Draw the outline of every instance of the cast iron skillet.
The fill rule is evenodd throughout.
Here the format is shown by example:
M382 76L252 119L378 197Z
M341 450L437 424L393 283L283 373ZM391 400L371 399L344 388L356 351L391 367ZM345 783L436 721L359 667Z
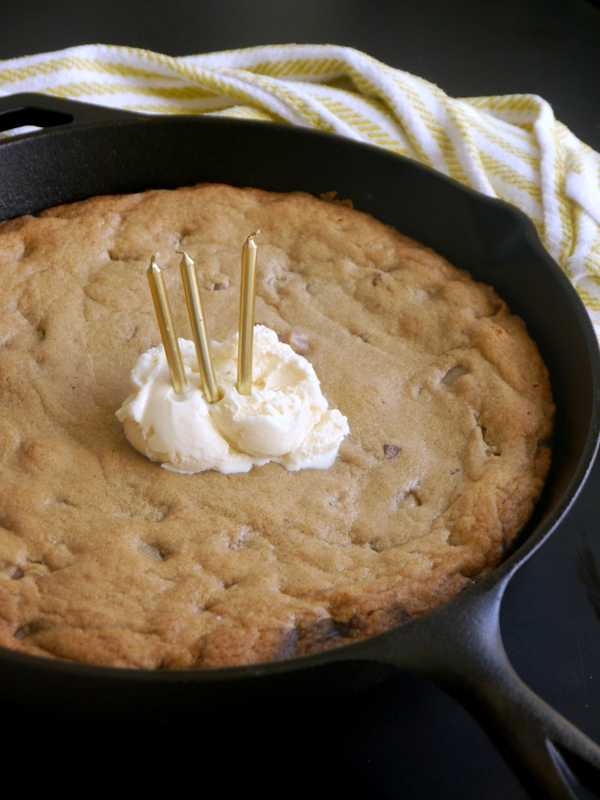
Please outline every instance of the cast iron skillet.
M589 317L566 277L542 247L532 223L513 207L484 197L424 167L383 150L325 134L286 126L204 117L148 117L36 95L19 95L0 99L0 131L31 124L49 129L10 139L0 146L0 220L97 194L134 191L214 181L278 191L305 190L316 195L330 191L433 248L481 280L492 284L515 312L524 318L549 367L557 409L553 467L535 515L502 565L489 576L441 608L383 634L321 654L274 663L213 670L154 671L124 670L60 662L0 651L0 685L3 697L47 709L74 705L87 715L183 713L191 707L280 697L350 692L404 668L424 676L449 692L474 714L533 797L573 798L581 788L600 794L600 749L524 685L509 664L500 638L499 613L503 593L512 575L542 545L569 510L589 472L598 445L600 357Z

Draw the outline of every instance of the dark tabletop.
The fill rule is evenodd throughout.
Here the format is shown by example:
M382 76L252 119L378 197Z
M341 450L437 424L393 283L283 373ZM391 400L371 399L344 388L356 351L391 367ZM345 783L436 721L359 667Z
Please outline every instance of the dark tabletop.
M223 796L232 797L257 787L263 797L295 796L296 790L317 797L396 798L438 800L519 800L527 797L476 723L452 699L420 678L400 673L377 686L343 700L263 708L258 716L234 708L215 716L196 710L177 727L169 721L102 723L28 710L19 698L1 709L23 763L4 762L23 785L43 769L45 785L53 778L75 792L102 784L118 794L132 783L179 792L190 777L197 792L205 793L211 777L217 775ZM0 1L0 60L88 43L126 44L177 56L277 42L330 43L356 47L389 64L427 78L455 97L536 92L552 104L556 117L596 151L600 145L600 0L325 0L129 0L44 0ZM539 553L521 568L509 586L501 611L506 652L521 676L540 695L596 741L600 739L600 471L597 464L576 506ZM85 788L66 778L73 763L87 765Z

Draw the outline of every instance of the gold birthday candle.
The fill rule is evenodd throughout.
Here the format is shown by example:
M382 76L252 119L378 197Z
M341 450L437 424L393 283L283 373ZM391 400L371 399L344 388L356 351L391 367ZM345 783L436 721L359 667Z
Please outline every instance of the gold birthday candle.
M156 314L173 386L176 394L182 394L188 386L180 350L177 339L169 302L162 272L156 263L154 255L152 256L147 275Z
M178 250L177 252L183 254L180 266L191 327L197 356L203 391L206 400L211 403L219 401L222 395L217 384L209 346L200 292L194 263L185 251Z
M242 257L239 321L238 357L237 372L237 391L242 395L251 395L252 379L253 342L255 302L257 253L258 247L254 240L259 230L249 235L243 246Z

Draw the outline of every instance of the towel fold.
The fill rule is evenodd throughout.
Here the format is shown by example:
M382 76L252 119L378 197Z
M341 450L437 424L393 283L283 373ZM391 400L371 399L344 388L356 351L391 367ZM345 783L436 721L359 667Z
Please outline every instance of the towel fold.
M38 92L147 113L202 113L276 121L325 130L392 150L429 166L489 196L501 198L521 208L533 221L544 245L574 283L600 336L600 156L555 119L551 106L539 96L526 94L455 99L428 81L386 65L352 48L330 45L292 45L268 46L175 58L148 51L118 46L90 45L0 62L0 94Z

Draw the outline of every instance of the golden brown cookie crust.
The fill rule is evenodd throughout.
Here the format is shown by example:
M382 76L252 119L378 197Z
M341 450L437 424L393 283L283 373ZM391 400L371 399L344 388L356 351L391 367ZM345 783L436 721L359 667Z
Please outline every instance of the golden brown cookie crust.
M0 272L3 287L0 332L0 645L21 651L89 663L146 668L212 667L261 661L307 653L379 631L443 603L497 564L504 550L529 517L547 474L553 407L547 372L524 326L489 287L477 283L435 253L363 213L301 193L281 194L216 185L94 198L0 224ZM256 322L269 326L313 363L327 400L349 418L350 431L332 468L292 473L272 463L245 474L173 474L144 458L130 447L114 414L129 392L129 373L138 355L160 340L144 273L153 252L164 268L179 335L190 338L176 250L184 248L197 263L210 336L220 341L236 330L241 244L256 228L261 230Z

